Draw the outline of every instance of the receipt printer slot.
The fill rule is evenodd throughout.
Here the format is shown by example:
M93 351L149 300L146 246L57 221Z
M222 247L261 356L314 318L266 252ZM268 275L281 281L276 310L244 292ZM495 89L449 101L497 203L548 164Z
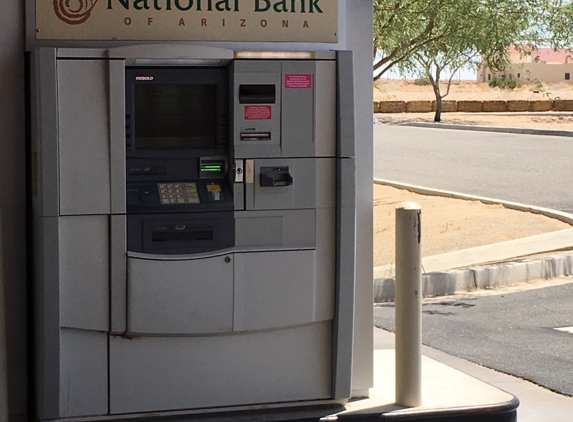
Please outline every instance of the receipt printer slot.
M241 132L240 136L240 140L243 141L267 141L271 140L271 132L266 132L262 131L264 132Z
M261 167L260 172L260 186L265 187L290 186L293 182L293 179L289 172L289 167Z

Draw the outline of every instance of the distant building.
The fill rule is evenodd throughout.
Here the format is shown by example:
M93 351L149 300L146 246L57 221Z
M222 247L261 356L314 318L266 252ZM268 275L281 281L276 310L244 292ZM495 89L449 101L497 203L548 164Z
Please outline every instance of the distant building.
M509 51L511 61L511 65L507 66L505 70L501 72L493 72L485 65L479 68L477 74L477 82L488 82L495 78L514 78L526 81L534 81L554 83L572 81L573 69L573 52L568 50L555 50L551 48L538 48L534 49L528 54L521 53L516 48L512 46Z

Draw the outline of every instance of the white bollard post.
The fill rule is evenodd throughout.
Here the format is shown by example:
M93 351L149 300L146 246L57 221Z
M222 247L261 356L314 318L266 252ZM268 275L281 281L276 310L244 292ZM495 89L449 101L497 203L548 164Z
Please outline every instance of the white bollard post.
M422 320L422 282L421 247L421 207L413 202L404 202L396 210L396 250L395 293L395 345L396 361L395 366L396 404L407 407L415 407L422 405L422 390L421 385L422 367Z

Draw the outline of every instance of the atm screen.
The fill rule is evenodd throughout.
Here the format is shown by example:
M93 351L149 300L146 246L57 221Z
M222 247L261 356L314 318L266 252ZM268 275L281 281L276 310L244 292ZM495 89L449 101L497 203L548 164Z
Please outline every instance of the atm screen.
M176 148L193 149L213 149L217 147L217 84L136 84L134 93L135 107L135 140L137 149L172 149Z

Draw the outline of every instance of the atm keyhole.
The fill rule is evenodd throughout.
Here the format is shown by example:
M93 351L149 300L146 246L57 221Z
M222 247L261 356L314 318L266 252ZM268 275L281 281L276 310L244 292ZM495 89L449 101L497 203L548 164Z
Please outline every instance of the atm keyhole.
M227 263L230 263L231 262L231 258L229 257L225 257L224 261Z

